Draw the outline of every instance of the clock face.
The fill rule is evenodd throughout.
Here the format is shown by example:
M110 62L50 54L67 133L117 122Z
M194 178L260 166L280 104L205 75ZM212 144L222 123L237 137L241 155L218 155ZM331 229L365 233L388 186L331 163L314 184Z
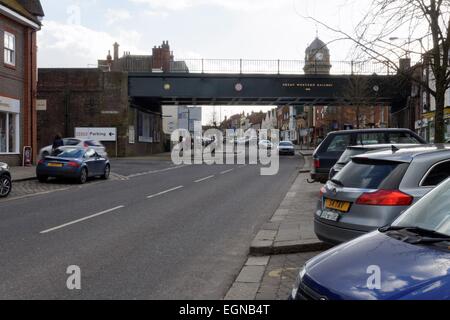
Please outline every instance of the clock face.
M315 57L316 57L317 60L323 60L324 57L323 53L319 52L320 53L317 53Z

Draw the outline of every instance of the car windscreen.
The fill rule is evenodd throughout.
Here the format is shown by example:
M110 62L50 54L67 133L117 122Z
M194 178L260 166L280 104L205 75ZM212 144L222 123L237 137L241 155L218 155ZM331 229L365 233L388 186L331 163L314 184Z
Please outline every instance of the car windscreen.
M409 165L410 164L390 161L353 159L349 164L333 178L333 180L344 187L350 188L371 189L375 190L378 189L383 189L394 190L398 188Z
M417 227L433 231L450 237L450 180L447 180L427 195L416 204L406 211L398 220L394 222L393 226L400 227Z
M68 149L60 151L61 152L57 154L58 157L63 158L74 159L78 159L82 158L85 152L84 150L80 149Z
M286 142L281 142L279 145L283 147L291 147L294 145L292 143Z

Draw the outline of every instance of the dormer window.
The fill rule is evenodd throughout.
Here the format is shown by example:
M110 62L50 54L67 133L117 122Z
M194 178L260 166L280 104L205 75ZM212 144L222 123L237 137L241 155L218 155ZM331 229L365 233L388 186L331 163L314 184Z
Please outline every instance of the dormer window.
M4 36L4 63L8 65L15 66L16 64L16 39L15 35L5 31Z

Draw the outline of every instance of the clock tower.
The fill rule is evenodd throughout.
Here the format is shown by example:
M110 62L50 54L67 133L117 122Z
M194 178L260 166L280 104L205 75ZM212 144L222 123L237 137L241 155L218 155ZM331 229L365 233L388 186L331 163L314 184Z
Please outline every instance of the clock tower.
M330 62L330 53L328 48L326 44L317 37L306 50L305 55L305 65L304 70L305 74L329 74L332 66Z

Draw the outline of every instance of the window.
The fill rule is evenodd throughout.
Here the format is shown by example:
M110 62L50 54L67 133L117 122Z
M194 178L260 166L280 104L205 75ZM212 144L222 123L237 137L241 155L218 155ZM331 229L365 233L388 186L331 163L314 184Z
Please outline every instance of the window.
M18 129L19 125L18 122L19 118L17 114L12 113L0 112L0 153L6 154L9 153L19 153L18 138Z
M5 32L4 35L4 62L9 65L15 66L16 62L16 40L15 35L11 34L12 33Z
M405 132L402 132L398 133L388 133L388 143L401 144L414 144L421 143L415 137L411 136L411 134Z
M450 161L446 161L446 162L441 163L434 166L423 181L421 185L421 186L426 187L434 187L438 185L445 180L450 177Z
M377 133L368 133L358 134L357 137L357 144L366 145L381 144L385 143L385 133L381 132Z
M383 161L375 160L367 162L362 162L353 160L340 172L333 178L342 183L344 187L351 188L374 189L397 189L409 164L402 164L395 162Z
M346 150L346 149L350 144L350 140L351 136L347 134L348 135L336 135L331 142L327 149L327 152L342 152Z
M139 142L155 143L160 141L160 134L161 124L158 117L156 115L147 113L139 112L138 117L138 124Z

